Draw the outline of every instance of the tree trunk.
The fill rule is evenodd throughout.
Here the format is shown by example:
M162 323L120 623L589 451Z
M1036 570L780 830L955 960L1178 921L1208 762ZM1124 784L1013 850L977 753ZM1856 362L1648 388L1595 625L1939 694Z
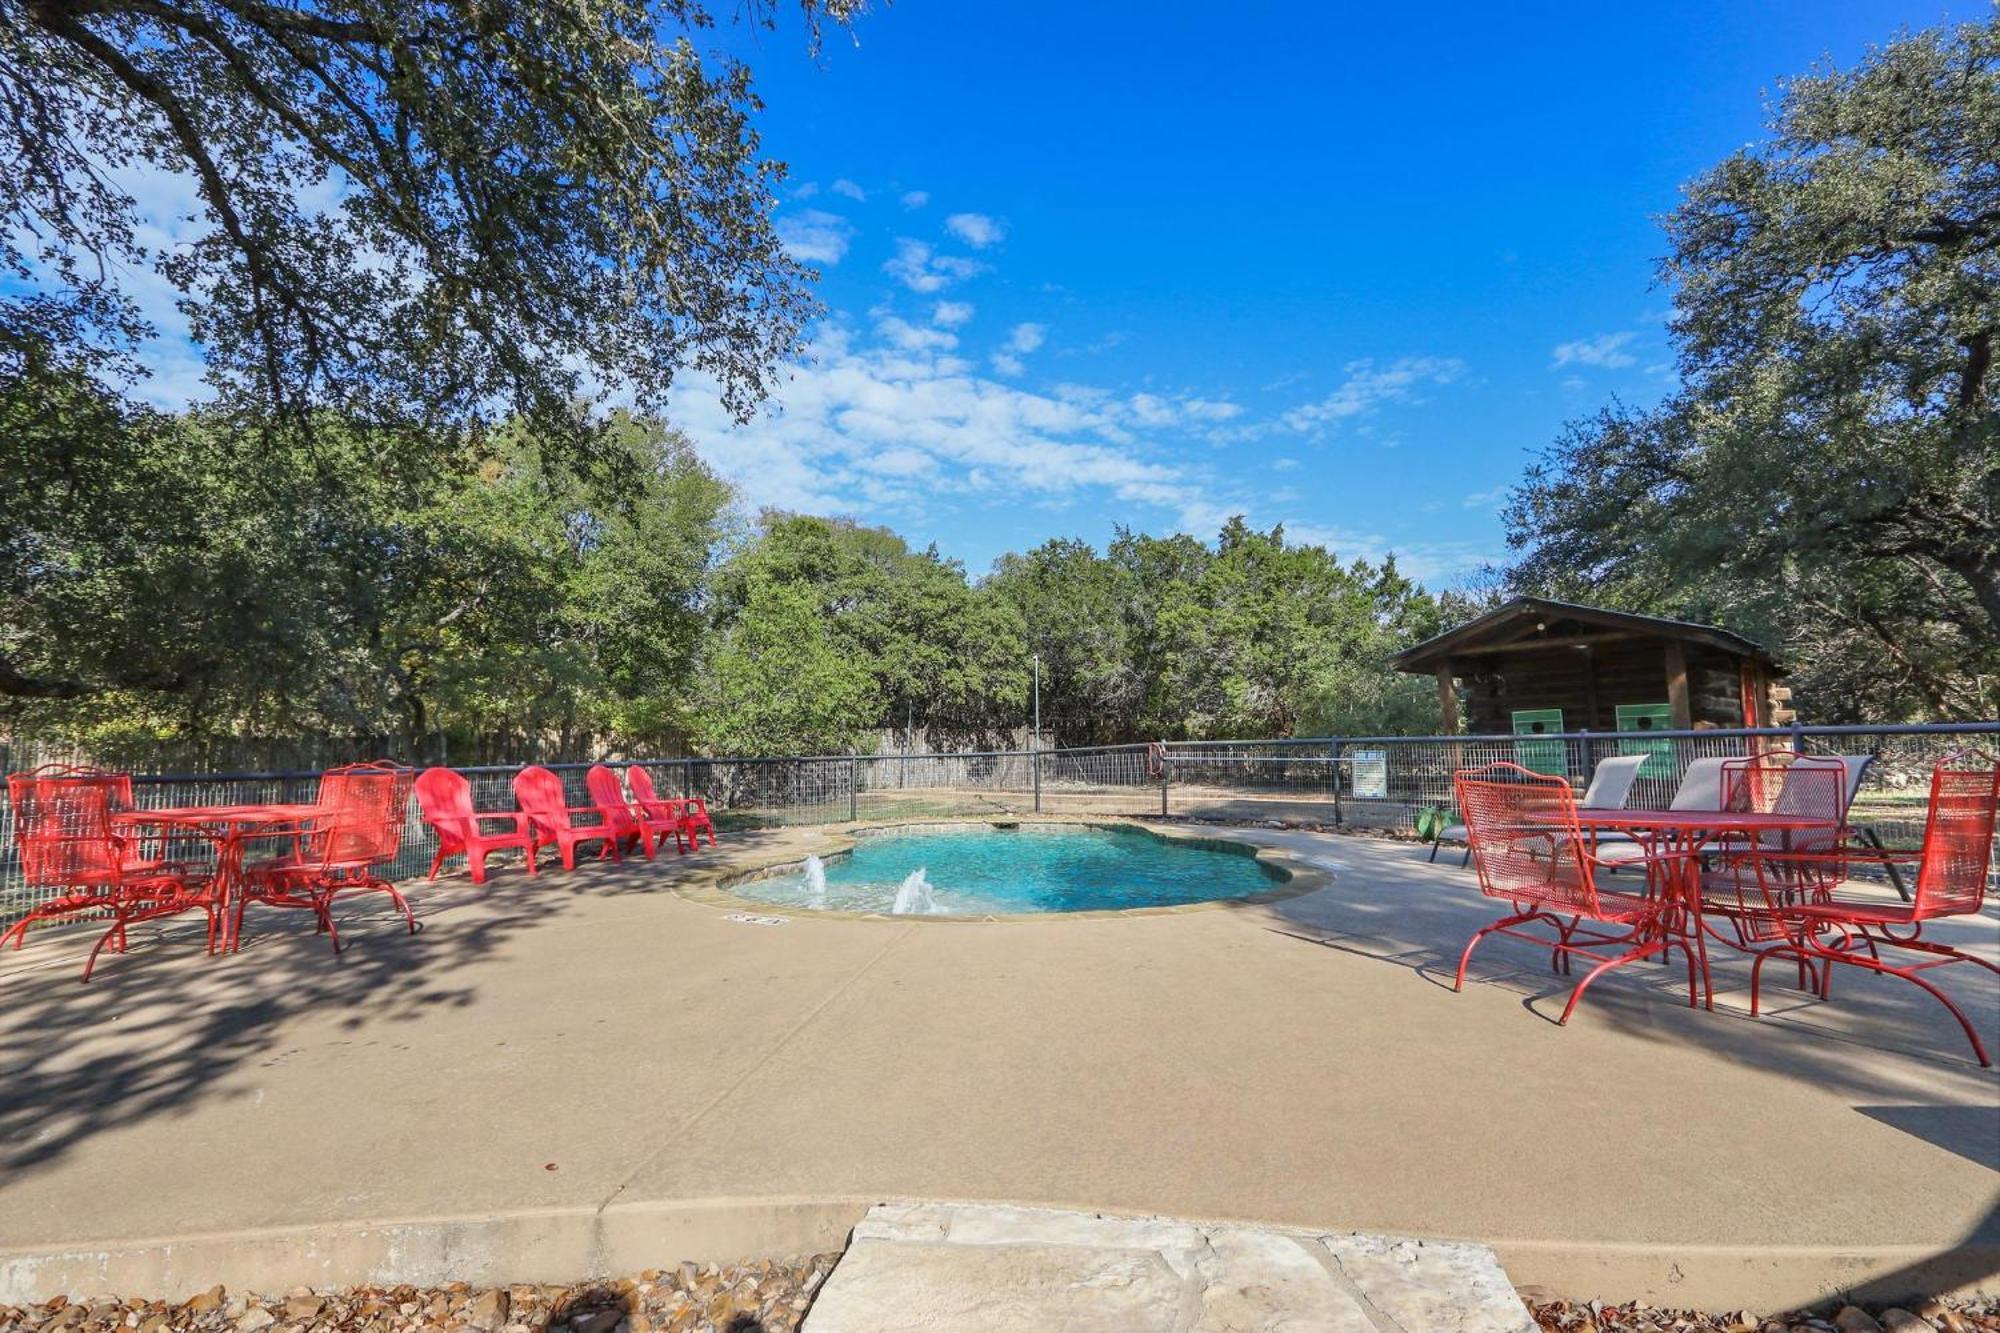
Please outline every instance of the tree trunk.
M1965 581L1988 618L1992 638L2000 642L2000 552L1953 551L1943 555L1939 561Z

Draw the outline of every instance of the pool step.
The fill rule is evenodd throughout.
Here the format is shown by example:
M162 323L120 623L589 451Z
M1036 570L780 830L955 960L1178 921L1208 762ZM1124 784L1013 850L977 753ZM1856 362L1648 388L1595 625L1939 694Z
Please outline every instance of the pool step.
M1049 1333L1253 1333L1444 1333L1533 1333L1535 1326L1491 1250L1482 1245L1138 1218L996 1204L877 1204L860 1224L804 1323L804 1333Z

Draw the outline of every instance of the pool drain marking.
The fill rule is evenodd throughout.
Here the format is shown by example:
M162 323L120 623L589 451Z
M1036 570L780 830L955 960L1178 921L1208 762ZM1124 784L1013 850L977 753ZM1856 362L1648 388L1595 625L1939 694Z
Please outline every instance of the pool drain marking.
M725 914L725 920L746 924L765 926L778 926L789 924L790 918L785 917L742 913Z

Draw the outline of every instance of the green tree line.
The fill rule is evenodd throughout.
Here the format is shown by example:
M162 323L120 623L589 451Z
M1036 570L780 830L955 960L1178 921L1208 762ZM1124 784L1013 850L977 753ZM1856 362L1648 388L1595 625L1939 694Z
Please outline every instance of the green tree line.
M1325 731L1420 731L1432 724L1427 684L1389 671L1386 657L1465 613L1397 572L1231 521L1213 542L1120 531L1104 552L1068 539L1002 558L984 578L887 530L838 519L778 513L737 520L730 492L676 431L620 412L570 428L556 450L519 421L419 449L388 448L369 431L324 418L308 433L245 427L222 415L153 413L118 402L75 375L20 378L0 394L0 431L23 445L0 456L0 726L15 736L54 736L95 745L202 737L330 738L415 756L579 753L589 746L754 755L873 748L885 732L916 732L933 745L1005 744L1029 723L1035 657L1047 738L1067 744Z

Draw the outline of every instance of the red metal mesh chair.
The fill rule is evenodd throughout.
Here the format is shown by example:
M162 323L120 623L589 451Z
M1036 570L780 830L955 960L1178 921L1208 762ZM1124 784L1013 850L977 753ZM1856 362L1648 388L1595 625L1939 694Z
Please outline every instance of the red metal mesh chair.
M529 816L525 812L475 811L470 783L464 776L446 767L432 767L415 779L414 790L422 816L435 832L439 844L428 874L434 880L447 856L464 854L472 882L477 886L485 883L487 856L493 851L519 849L523 854L530 877L538 870ZM507 831L485 831L482 824L510 824Z
M234 937L240 940L243 915L251 903L313 911L319 931L328 934L336 954L342 947L332 916L333 901L341 892L374 891L386 893L404 915L410 934L421 929L402 893L378 872L399 856L413 774L409 769L378 762L330 769L321 777L316 813L305 830L293 835L293 848L285 855L246 864L236 905Z
M604 764L594 764L586 771L586 788L592 800L616 839L628 848L635 844L642 848L648 860L655 856L654 829L628 804L616 773Z
M642 814L659 831L670 824L683 853L690 842L698 850L701 831L707 832L711 849L715 844L715 832L703 799L693 797L665 799L658 796L650 772L640 765L634 764L627 768L627 783Z
M1555 971L1568 973L1570 955L1581 954L1597 964L1573 989L1559 1021L1566 1024L1585 990L1605 971L1680 947L1687 958L1691 1007L1697 1003L1697 959L1694 950L1667 930L1667 916L1678 910L1668 897L1600 889L1594 871L1607 866L1592 855L1577 822L1572 792L1566 779L1539 774L1516 764L1501 762L1455 773L1454 784L1482 894L1514 904L1515 912L1477 931L1463 952L1453 989L1461 990L1473 948L1489 934L1509 935L1549 947ZM1666 869L1679 858L1649 856L1637 864ZM1552 927L1555 939L1522 928L1531 925Z
M1772 751L1723 764L1723 810L1798 816L1826 821L1822 828L1767 832L1723 845L1703 878L1703 910L1731 921L1740 944L1784 938L1783 926L1768 911L1772 904L1806 902L1823 898L1838 880L1819 859L1845 842L1850 769L1839 757ZM1760 854L1772 852L1811 853L1810 857L1771 859Z
M538 765L531 765L522 769L513 780L517 801L530 818L533 849L552 844L557 846L564 869L574 869L577 845L594 842L600 844L599 858L608 855L615 860L622 860L616 832L609 824L603 812L595 806L569 807L561 780L553 771ZM595 816L597 823L578 825L573 818L578 814Z
M90 952L82 978L88 982L99 954L108 944L118 953L128 947L127 927L137 922L191 910L204 911L208 917L210 949L215 948L220 924L212 876L194 874L182 865L142 857L135 843L116 832L111 818L119 795L129 805L130 777L88 770L51 767L8 776L8 789L23 880L28 889L52 891L52 895L0 935L0 947L10 938L18 950L34 922L65 916L107 913L113 923Z
M1910 981L1942 1002L1960 1024L1982 1066L1991 1064L1978 1032L1958 1005L1920 973L1956 962L1972 963L2000 975L2000 964L1922 936L1925 921L1978 913L1983 907L2000 799L2000 760L1971 749L1943 758L1934 768L1923 844L1913 852L1846 847L1843 841L1821 850L1759 852L1771 882L1783 884L1786 868L1797 867L1815 875L1831 887L1803 901L1774 896L1765 909L1783 928L1784 942L1760 951L1752 971L1752 1014L1758 1013L1760 970L1772 957L1789 957L1821 966L1820 997L1829 998L1833 963L1843 963ZM1894 862L1915 863L1915 889L1908 903L1892 897L1886 886L1852 878L1858 868L1885 868ZM1895 964L1882 958L1885 948L1929 955L1924 961Z

